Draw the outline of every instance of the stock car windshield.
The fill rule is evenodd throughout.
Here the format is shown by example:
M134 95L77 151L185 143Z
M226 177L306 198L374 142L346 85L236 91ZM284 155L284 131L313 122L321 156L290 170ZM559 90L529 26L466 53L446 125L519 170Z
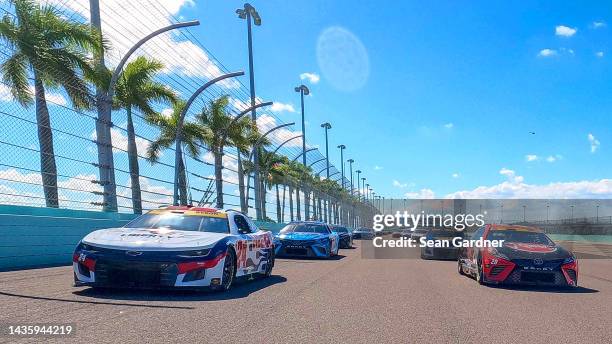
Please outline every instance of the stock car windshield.
M162 214L145 214L133 220L123 227L128 228L146 228L150 229L167 228L176 230L209 232L216 233L229 233L229 226L227 218L201 216L195 215L188 215L177 213L166 213Z
M435 238L440 238L445 237L443 238L454 237L463 237L462 232L453 230L447 230L433 229L428 232L428 236Z
M325 225L317 224L289 224L280 231L280 234L297 233L312 233L327 234L330 232Z
M487 237L487 240L505 240L505 242L520 243L537 244L548 245L550 246L555 244L544 233L524 231L508 230L503 230L499 231L491 231Z
M331 229L335 232L340 233L348 233L348 229L344 227L334 227Z

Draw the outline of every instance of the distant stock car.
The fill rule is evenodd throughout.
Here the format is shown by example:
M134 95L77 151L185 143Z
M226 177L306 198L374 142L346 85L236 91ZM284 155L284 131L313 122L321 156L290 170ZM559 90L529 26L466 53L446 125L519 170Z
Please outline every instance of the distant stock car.
M410 239L414 240L418 243L420 240L420 238L426 236L428 229L426 228L417 228L411 233L410 238Z
M463 239L463 232L452 229L435 229L433 228L428 230L425 236L425 240L430 241L439 241L444 242L449 247L421 247L421 251L420 255L422 259L439 259L456 260L459 252L459 248L453 245L452 240L455 238Z
M353 245L352 238L353 234L352 233L348 228L343 226L331 225L330 227L333 232L338 234L339 238L339 247L342 248L352 248L352 243Z
M359 228L357 228L353 233L353 239L365 239L365 240L374 238L374 234L373 230L363 227Z
M326 223L313 221L298 221L287 224L276 236L276 256L307 257L322 257L327 258L338 254L339 246L339 235L333 232Z
M576 258L571 252L556 244L545 234L538 229L533 227L506 225L486 225L475 232L470 239L476 240L482 238L486 240L504 240L502 247L495 248L491 247L483 248L470 247L460 249L458 261L458 270L460 274L472 275L481 284L514 284L556 286L577 286L578 278L578 263Z
M209 208L171 206L151 211L133 220L122 228L105 229L94 231L81 240L74 253L73 260L75 286L150 288L167 288L229 290L236 277L259 275L270 276L274 265L273 235L269 232L260 230L246 215L236 211L225 211Z

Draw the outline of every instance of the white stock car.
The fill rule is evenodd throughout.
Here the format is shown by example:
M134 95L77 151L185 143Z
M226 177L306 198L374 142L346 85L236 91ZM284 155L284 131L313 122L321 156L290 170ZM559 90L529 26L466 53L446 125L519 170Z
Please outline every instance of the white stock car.
M229 290L236 277L252 277L256 275L270 276L274 265L273 235L269 232L261 230L245 215L237 211L183 206L172 206L153 210L133 220L123 227L97 230L84 237L78 245L73 255L73 263L75 286L134 288L167 288Z

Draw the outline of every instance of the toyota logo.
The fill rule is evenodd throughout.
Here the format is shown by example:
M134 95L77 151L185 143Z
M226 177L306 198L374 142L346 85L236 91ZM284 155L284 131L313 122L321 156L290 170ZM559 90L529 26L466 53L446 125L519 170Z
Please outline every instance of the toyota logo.
M126 255L133 256L139 256L143 254L143 252L135 251L128 251L127 250Z
M533 260L533 263L536 265L541 265L543 264L543 260L539 258L537 258Z

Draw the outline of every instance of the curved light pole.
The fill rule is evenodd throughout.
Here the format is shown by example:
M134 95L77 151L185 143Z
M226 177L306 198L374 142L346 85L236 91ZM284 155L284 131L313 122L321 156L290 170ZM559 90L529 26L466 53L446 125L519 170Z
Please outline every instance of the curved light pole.
M317 150L317 148L310 148L296 156L293 160L292 158L292 162L295 162L300 156L304 156L305 154L303 153L307 153L311 151ZM306 167L307 167L307 165L303 165Z
M236 122L242 118L247 114L252 111L258 108L271 105L274 103L272 102L263 102L250 107L244 110L236 116L232 118L230 122L225 128L221 142L221 154L224 154L223 149L230 129ZM238 169L238 183L240 199L240 203L241 211L245 213L248 212L247 201L244 196L244 183L242 169L241 153L238 151L237 157ZM217 189L220 189L222 181L216 181L216 185ZM217 203L218 208L222 208L222 204ZM217 200L219 203L219 196Z
M318 174L319 174L327 169L327 167L324 167L323 169L318 172ZM325 178L328 179L330 178Z
M175 153L175 169L174 182L173 205L179 205L179 167L182 157L182 148L181 144L182 138L182 129L185 116L190 106L201 93L206 89L217 82L221 81L225 79L244 75L243 71L236 72L225 74L210 80L195 91L186 103L181 112L177 124L175 142L176 142Z
M340 171L336 171L336 172L330 175L330 177L331 177L339 173L340 173Z
M261 136L258 139L253 146L252 150L249 154L248 160L251 164L251 161L253 157L256 153L255 152L257 149L261 144L267 135L271 134L274 131L281 128L293 125L295 124L294 122L290 122L290 123L283 124L272 128L270 129ZM244 212L248 211L249 198L250 188L250 176L247 180L246 193L245 191L246 196L245 199L246 211Z
M301 101L301 109L302 131L302 163L305 167L307 166L306 159L306 148L305 125L304 102L304 96L309 94L309 89L304 84L301 85L294 88L295 92L299 92ZM304 199L305 219L308 219L310 217L309 196L310 192L306 190L305 184L303 188L304 190Z
M341 165L342 181L341 185L344 190L344 165L343 154L343 150L346 149L346 146L342 144L336 147L340 149L341 157Z
M357 176L357 180L358 186L357 190L358 200L361 201L361 189L360 178L360 174L363 172L360 170L356 170Z
M104 190L103 197L103 207L104 211L117 211L117 200L111 134L110 130L112 123L112 102L114 95L116 83L123 68L129 57L140 47L146 42L152 38L162 33L175 29L186 27L200 25L199 21L191 21L187 22L176 23L156 30L141 39L128 50L114 70L111 76L107 89L105 91L97 90L97 97L100 102L98 104L98 116L96 120L96 137L98 153L100 180ZM97 0L90 10L92 21L92 25L101 31L100 23L99 6ZM100 57L98 68L104 67L103 57Z
M332 128L331 124L327 122L324 123L320 126L325 129L325 138L326 150L327 170L327 177L329 180L329 158L328 139L328 130Z
M303 135L298 135L288 139L280 144L272 153L271 155L273 155L283 146L287 143L295 139L303 137Z
M352 165L354 162L353 158L346 161L349 162L350 170L350 194L353 195L353 174Z
M325 158L327 157L322 157L324 158L319 159L308 165L309 169L310 168L317 163L322 161L327 159Z

